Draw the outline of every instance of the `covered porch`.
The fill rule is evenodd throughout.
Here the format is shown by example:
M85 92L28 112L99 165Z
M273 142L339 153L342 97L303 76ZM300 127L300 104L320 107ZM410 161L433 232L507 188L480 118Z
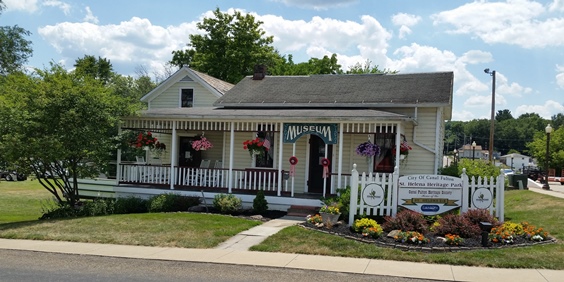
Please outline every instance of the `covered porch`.
M120 151L118 157L115 178L119 190L150 189L188 191L200 191L217 193L254 194L259 190L264 190L267 196L299 198L318 198L336 194L338 188L345 188L350 182L352 164L356 163L361 171L373 172L383 165L381 160L359 156L355 153L356 145L381 135L393 138L386 146L395 146L395 151L390 147L386 154L394 154L392 162L400 159L399 143L406 127L413 126L414 120L404 115L369 109L334 110L316 109L266 109L256 110L204 108L174 109L150 110L137 117L125 119L120 130L150 131L162 142L166 143L167 151L156 160L152 151L147 151L143 162L122 161ZM243 141L260 136L263 141L268 139L272 149L268 153L269 162L259 164L253 155L243 148ZM189 145L195 138L204 135L214 145L211 149L194 152ZM392 173L401 167L391 162L383 173ZM292 157L298 160L296 164L289 162ZM329 162L324 165L324 158Z

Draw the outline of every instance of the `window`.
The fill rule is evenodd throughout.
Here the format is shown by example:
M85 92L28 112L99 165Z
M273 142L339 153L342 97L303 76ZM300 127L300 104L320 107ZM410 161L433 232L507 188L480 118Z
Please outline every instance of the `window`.
M194 97L193 93L193 89L181 89L181 107L193 107Z
M263 141L263 145L269 149L265 153L256 157L255 162L255 167L272 168L274 163L273 157L274 151L273 153L274 147L274 131L260 131L261 128L259 126L259 130L257 133L258 138Z
M386 172L391 173L394 169L394 156L393 152L395 147L395 133L378 133L374 135L374 143L380 146L380 154L374 157L374 163L373 172Z

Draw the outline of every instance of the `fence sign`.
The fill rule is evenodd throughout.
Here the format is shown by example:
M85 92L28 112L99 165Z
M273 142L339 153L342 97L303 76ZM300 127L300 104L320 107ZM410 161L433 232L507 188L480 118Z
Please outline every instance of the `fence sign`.
M411 210L427 215L434 215L443 213L461 206L462 192L462 178L440 175L407 175L399 178L399 184L398 205Z
M462 214L470 209L481 209L489 211L491 215L495 215L500 221L504 221L504 176L502 172L497 178L491 177L468 177L465 167L460 178L442 175L407 175L400 177L397 168L392 174L380 173L359 174L356 169L357 165L353 163L353 168L350 180L350 187L358 187L358 189L351 189L351 193L349 209L349 226L353 223L356 215L396 216L399 205L400 206L425 215L437 215L458 208Z

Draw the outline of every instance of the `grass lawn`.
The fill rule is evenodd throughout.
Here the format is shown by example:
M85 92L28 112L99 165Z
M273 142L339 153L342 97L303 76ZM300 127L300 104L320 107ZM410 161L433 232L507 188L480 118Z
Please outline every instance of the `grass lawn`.
M50 199L50 194L37 181L9 182L2 181L0 185L0 238L49 240L119 244L170 247L199 248L212 248L240 232L261 224L261 222L228 216L212 214L188 213L155 213L120 215L66 219L62 220L37 220L42 214L42 203Z
M118 215L60 220L36 220L41 214L42 201L50 200L50 194L39 185L37 181L13 182L1 181L0 186L0 237L7 238L50 240L157 246L196 248L211 248L242 231L260 224L260 222L220 215L192 213L157 213ZM531 268L564 269L564 226L559 218L564 210L564 199L546 196L532 191L506 191L506 221L520 222L526 221L538 227L542 227L559 240L557 244L549 244L526 247L467 251L448 253L430 253L410 252L380 247L314 231L295 226L286 228L251 249L257 251L295 253L407 261L462 265L514 268Z
M253 246L250 250L259 251L308 254L406 261L434 263L457 265L482 266L506 268L531 268L564 269L564 226L559 219L564 211L564 199L548 196L525 190L506 191L506 221L519 222L526 221L538 227L542 227L559 240L556 244L546 244L526 247L480 250L444 253L427 253L402 251L359 242L295 226L287 228L269 238L259 245Z

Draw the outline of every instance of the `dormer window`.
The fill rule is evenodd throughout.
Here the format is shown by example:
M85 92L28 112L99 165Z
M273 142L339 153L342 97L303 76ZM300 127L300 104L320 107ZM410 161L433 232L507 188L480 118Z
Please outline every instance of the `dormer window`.
M190 108L194 106L194 93L193 89L181 89L181 106L182 108L186 107Z

